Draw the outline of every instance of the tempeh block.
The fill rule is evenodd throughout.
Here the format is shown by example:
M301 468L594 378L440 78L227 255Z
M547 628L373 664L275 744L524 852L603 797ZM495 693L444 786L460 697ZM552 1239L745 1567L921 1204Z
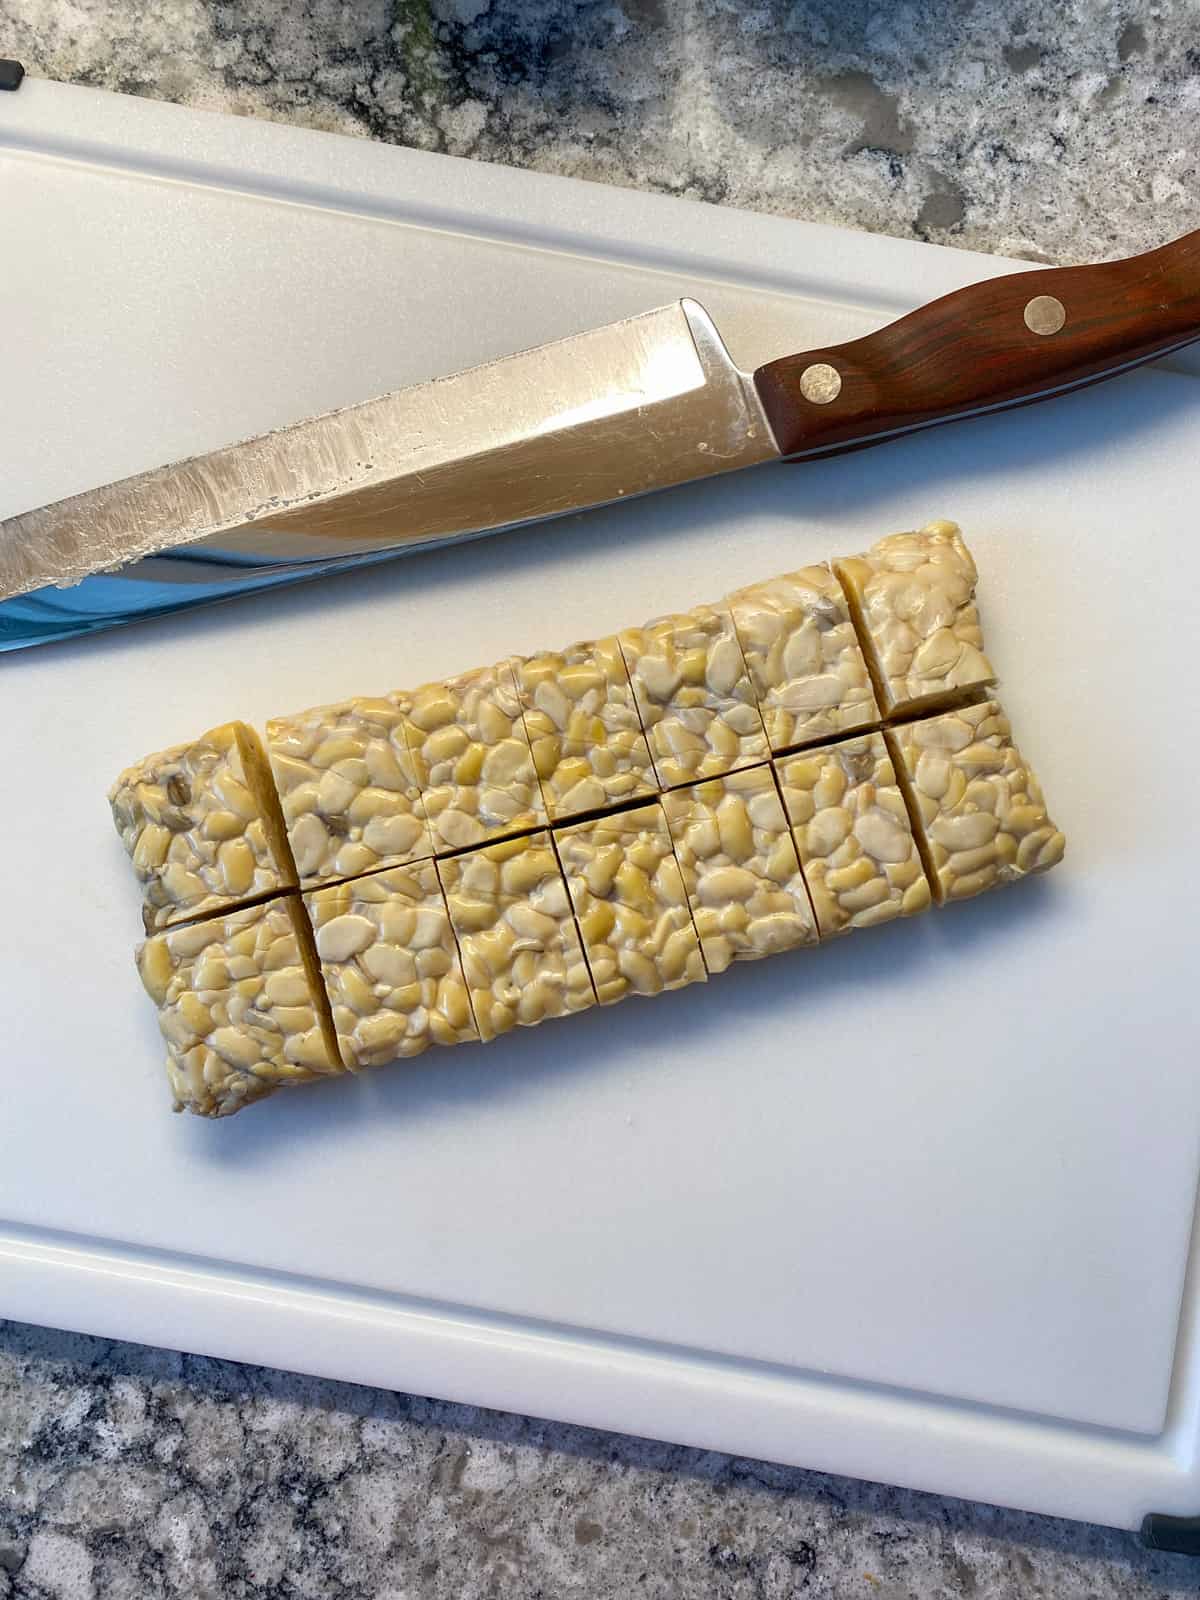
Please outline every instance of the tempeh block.
M484 1039L574 1011L689 985L734 964L916 913L1054 866L1065 846L992 691L975 602L976 568L955 524L939 522L879 541L866 555L805 567L737 590L718 606L698 606L604 638L501 662L417 689L318 708L268 723L269 757L252 729L234 722L129 769L110 792L115 822L144 888L148 942L137 953L142 982L158 1003L176 1108L222 1117L288 1083L372 1067L437 1046Z
M408 734L423 806L437 853L480 845L488 839L544 825L547 821L511 664L507 661L427 685L414 692L408 716Z
M722 972L735 960L753 959L817 942L817 928L796 849L770 767L765 764L669 792L662 799L708 973Z
M931 710L953 696L994 683L995 673L983 650L983 640L975 598L977 570L956 523L936 520L919 531L894 534L877 542L866 554L834 563L860 630L882 709L887 717L927 707Z
M725 609L699 606L688 612L663 617L618 635L633 686L637 706L662 788L672 787L761 762L769 754L766 733L730 613Z
M995 700L896 727L887 736L904 779L908 784L938 902L963 899L1054 866L1063 858L1066 840L1048 816L1039 781L1013 744L1009 720Z
M427 860L322 889L305 896L343 1060L350 1071L382 1065L396 1058L417 1056L431 1045L451 1045L478 1039L458 950L433 861Z
M463 966L480 1037L486 1042L518 1025L534 1025L546 1019L586 1009L596 1000L566 889L548 831L543 831L445 859L437 864Z
M930 890L905 803L883 735L872 733L783 758L776 763L784 801L823 938L918 913L931 905Z
M603 1004L614 1003L632 992L648 996L706 979L705 969L685 889L662 804L655 803L562 828L555 835L598 999Z
M257 734L244 724L232 722L213 729L196 740L150 756L120 775L108 794L114 821L144 891L143 919L148 932L295 885L296 880L279 817L277 798Z
M167 1071L177 1109L213 1117L228 1115L284 1086L344 1072L304 912L296 896L287 896L153 936L137 950L137 966L144 986L159 1008L159 1026L168 1046Z
M880 715L871 681L842 587L827 564L808 566L736 591L727 598L763 717L772 752L832 738L880 721Z
M554 821L657 792L657 782L625 664L615 635L601 640L577 643L559 651L543 651L518 663L516 673L534 760L549 818Z
M271 720L267 725L268 750L301 886L309 888L378 869L430 857L433 849L405 732L407 700L403 693L380 697L358 698Z

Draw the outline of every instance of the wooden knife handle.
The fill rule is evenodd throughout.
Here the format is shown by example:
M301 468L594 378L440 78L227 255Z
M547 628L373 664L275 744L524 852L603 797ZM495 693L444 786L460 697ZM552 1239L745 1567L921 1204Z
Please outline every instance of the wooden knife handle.
M1030 271L985 281L950 294L861 339L770 362L753 375L779 446L786 456L828 454L964 415L1027 403L1103 378L1200 338L1200 230L1151 252L1114 263Z

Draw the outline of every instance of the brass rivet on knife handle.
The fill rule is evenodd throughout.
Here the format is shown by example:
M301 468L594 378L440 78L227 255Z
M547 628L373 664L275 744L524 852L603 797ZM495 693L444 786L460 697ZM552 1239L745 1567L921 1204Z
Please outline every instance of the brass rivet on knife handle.
M1024 308L1023 319L1026 326L1031 332L1041 336L1048 336L1058 333L1066 323L1066 309L1059 299L1051 295L1039 295L1030 299Z
M842 386L841 375L835 367L827 363L814 363L805 369L800 378L800 390L805 399L814 404L823 405L831 403L840 394Z
M1200 340L1200 230L1154 251L1120 262L1006 274L953 292L866 336L834 347L816 348L771 362L755 371L754 383L782 455L794 459L830 454L961 417L1023 404L1091 383ZM823 403L813 395L813 374L830 369L841 377L836 404Z

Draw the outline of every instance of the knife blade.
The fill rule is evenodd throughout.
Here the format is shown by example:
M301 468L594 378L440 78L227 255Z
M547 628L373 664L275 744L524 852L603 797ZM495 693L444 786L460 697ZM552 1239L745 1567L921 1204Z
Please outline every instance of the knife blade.
M688 299L595 330L371 400L83 493L0 522L0 652L84 633L608 503L772 460L798 461L857 448L943 422L1044 399L1115 374L1200 339L1200 236L1200 232L1121 263L1029 271L968 286L854 342L777 359L749 375L737 369L705 309Z

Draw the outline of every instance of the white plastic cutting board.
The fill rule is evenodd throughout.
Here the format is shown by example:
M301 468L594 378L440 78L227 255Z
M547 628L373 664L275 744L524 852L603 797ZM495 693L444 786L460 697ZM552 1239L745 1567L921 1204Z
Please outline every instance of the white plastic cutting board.
M0 1313L500 1406L1121 1524L1158 1511L1198 1511L1196 1287L1186 1276L1200 1156L1195 907L1200 886L1200 756L1191 697L1200 606L1200 385L1182 363L1043 406L811 466L776 467L309 587L0 660L0 1016ZM1070 840L1066 866L1043 881L817 951L742 968L693 990L558 1022L490 1045L287 1095L217 1126L169 1115L154 1017L131 968L138 898L104 805L106 784L130 759L232 716L251 718L399 686L675 609L936 515L960 519L980 562L985 627L1014 727ZM181 455L691 293L708 306L744 365L862 331L947 288L1016 265L30 81L0 103L0 516Z

